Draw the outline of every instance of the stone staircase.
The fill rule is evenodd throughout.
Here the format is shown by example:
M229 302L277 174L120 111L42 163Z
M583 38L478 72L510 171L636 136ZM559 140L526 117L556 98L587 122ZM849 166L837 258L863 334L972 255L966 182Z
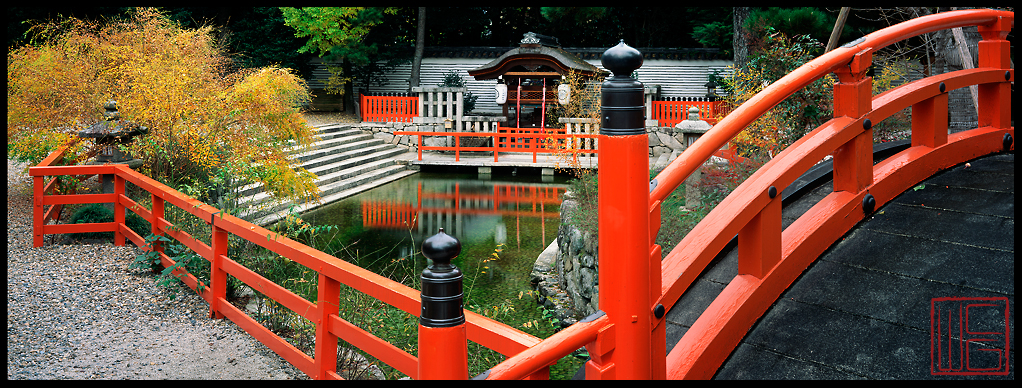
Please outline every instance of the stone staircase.
M300 204L286 203L272 203L269 194L264 191L261 184L250 184L241 188L239 204L252 210L242 212L240 217L258 225L264 226L275 222L286 215L290 207L294 206L296 212L301 213L351 196L416 173L408 168L405 158L397 158L408 151L373 137L371 133L340 124L331 124L317 127L316 142L313 147L303 152L294 151L290 157L304 168L317 176L316 182L320 190L321 202Z

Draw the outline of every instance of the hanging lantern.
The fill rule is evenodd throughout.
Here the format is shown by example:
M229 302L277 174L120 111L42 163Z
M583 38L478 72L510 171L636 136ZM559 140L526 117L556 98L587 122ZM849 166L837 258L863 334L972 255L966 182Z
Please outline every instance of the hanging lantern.
M558 103L562 105L568 104L570 101L570 85L563 83L558 86L557 91Z
M501 83L495 84L496 98L496 104L501 105L507 102L507 85Z

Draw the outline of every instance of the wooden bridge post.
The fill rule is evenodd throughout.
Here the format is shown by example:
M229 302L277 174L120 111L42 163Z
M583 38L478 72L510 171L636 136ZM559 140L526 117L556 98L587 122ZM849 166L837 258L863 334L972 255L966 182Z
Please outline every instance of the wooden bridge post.
M867 119L863 124L863 131L854 138L837 149L834 154L833 190L857 193L869 186L873 180L872 161L872 143L873 133L871 124ZM834 85L834 117L846 116L856 118L862 117L872 109L872 78L865 75L872 63L872 54L869 50L855 55L849 65L834 71L840 81Z
M463 307L462 272L450 262L461 253L461 244L457 239L444 233L444 229L440 228L438 233L424 241L422 245L422 254L431 260L433 264L424 269L421 276L421 302L420 323L418 333L418 380L442 379L468 379L467 358L467 334L465 317Z
M1013 75L1010 58L1011 50L1009 41L1005 40L1013 25L1013 21L998 18L996 22L985 25L979 25L978 29L983 39L978 44L978 67L991 67L1005 70L1005 82L978 85L978 105L983 108L979 110L978 127L990 126L996 128L1011 128L1011 89L1010 82Z
M598 171L599 187L599 306L608 316L612 326L598 337L590 352L594 356L586 366L586 378L613 379L649 379L663 374L653 372L653 359L666 359L661 346L654 346L652 342L665 343L665 337L653 338L653 311L650 288L651 269L649 230L649 177L648 140L644 123L643 85L629 75L643 63L641 53L622 42L604 52L601 62L615 75L603 83L601 99L601 148ZM652 354L654 349L660 350L659 354Z

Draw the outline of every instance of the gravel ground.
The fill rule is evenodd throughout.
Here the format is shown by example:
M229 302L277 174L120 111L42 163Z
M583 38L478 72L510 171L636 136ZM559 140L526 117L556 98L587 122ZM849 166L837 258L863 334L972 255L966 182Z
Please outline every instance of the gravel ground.
M302 379L306 376L227 319L208 319L208 304L187 287L179 284L170 290L158 286L151 272L127 269L139 250L132 245L117 247L109 244L50 245L32 248L31 203L31 180L27 177L24 166L8 160L7 353L7 379Z

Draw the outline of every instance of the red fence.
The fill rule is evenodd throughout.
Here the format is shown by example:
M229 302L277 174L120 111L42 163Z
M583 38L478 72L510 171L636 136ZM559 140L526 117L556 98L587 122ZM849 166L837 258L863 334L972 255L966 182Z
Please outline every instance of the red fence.
M419 117L418 97L414 96L394 95L361 95L360 100L362 122L411 122L413 117Z
M34 246L41 247L46 234L94 232L115 232L114 245L125 245L125 238L146 251L156 250L165 269L175 264L159 244L150 249L142 237L125 225L125 210L133 211L152 225L151 234L173 238L210 262L210 284L205 284L180 267L174 273L209 303L211 317L228 318L300 370L314 378L340 378L336 371L338 338L344 340L413 378L418 378L419 359L338 316L339 286L344 284L414 316L420 315L420 296L418 291L248 222L224 213L130 169L125 165L54 166L67 149L62 148L47 157L42 163L28 170L34 181L33 226ZM226 278L229 274L316 325L315 357L310 357L228 302L226 298ZM233 235L277 253L318 273L318 300L314 304L242 266L227 256L227 235ZM512 356L540 342L538 338L470 311L465 311L468 339L507 356ZM45 224L45 208L74 203L114 203L114 222L105 223L73 224ZM54 179L45 183L46 176L108 174L113 176L114 192L105 194L51 195ZM211 228L211 245L207 245L171 224L164 216L166 205L175 206L207 222ZM152 207L147 209L125 195L125 184L129 182L151 194ZM536 377L548 376L547 368L527 372Z
M688 110L695 105L700 111L700 119L707 121L710 125L715 125L718 121L717 117L727 114L727 104L723 101L702 101L702 98L696 97L677 97L662 101L651 101L651 120L658 120L660 126L673 126L683 120L688 119Z
M600 135L588 134L566 134L564 128L522 128L498 127L497 132L455 132L395 131L394 135L417 136L418 160L422 160L422 150L455 151L456 161L460 161L460 152L465 151L493 151L494 162L499 161L498 153L503 152L513 152L532 153L534 164L537 159L537 154L544 153L550 154L569 153L576 157L578 153L593 153L593 150L582 149L580 140L586 138L598 138ZM423 138L427 136L450 137L454 139L454 146L423 146ZM461 138L491 138L490 146L477 146L473 147L461 146Z

